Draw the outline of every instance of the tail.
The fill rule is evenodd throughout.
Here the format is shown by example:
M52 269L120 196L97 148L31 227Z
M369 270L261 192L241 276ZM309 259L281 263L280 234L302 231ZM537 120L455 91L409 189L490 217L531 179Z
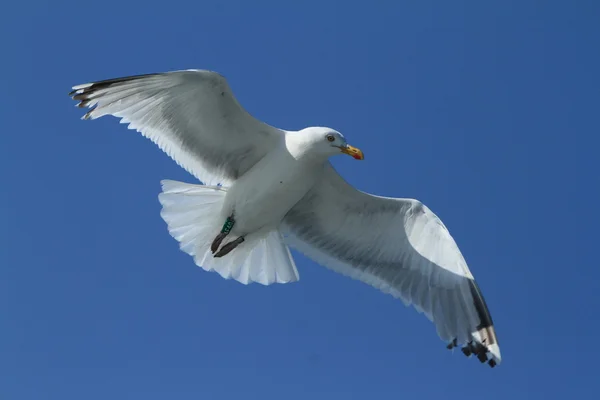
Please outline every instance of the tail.
M299 278L295 264L288 248L284 243L280 231L274 230L261 237L249 237L229 254L221 258L215 258L210 251L210 245L222 227L221 209L227 189L217 186L194 185L168 180L161 181L163 192L158 196L162 207L161 216L167 224L170 233L180 244L181 250L192 256L196 264L207 271L215 271L226 279L233 279L244 284L256 282L266 285L274 283L296 282Z

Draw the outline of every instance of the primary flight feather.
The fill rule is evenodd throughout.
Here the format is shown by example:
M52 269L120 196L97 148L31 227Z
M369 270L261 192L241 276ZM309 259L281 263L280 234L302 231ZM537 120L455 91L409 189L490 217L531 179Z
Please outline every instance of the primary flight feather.
M198 266L243 283L257 282L265 285L297 281L300 277L288 248L289 244L324 266L369 284L414 306L435 324L438 335L452 348L461 345L463 353L495 366L502 360L492 319L480 290L455 242L442 222L433 212L417 200L381 197L362 192L349 185L334 169L327 159L333 155L346 154L358 159L365 158L360 150L348 144L342 134L330 128L312 127L297 131L286 131L267 125L248 114L237 101L224 77L214 72L202 70L188 70L119 78L74 86L70 95L79 102L77 106L91 109L82 118L95 119L105 115L116 116L156 144L180 165L205 185L198 185L164 180L159 198L162 205L161 215L182 250L191 255Z

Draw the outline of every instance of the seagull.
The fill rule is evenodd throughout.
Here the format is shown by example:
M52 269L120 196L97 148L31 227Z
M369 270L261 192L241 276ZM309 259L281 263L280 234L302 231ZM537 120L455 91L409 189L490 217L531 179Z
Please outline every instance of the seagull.
M203 184L191 184L167 180L161 182L161 213L170 233L179 243L180 249L190 255L199 267L245 284L255 282L265 285L298 281L299 275L289 247L293 247L318 263L339 273L364 282L413 306L435 324L437 333L450 350L460 346L463 353L493 367L502 361L492 318L482 294L457 245L442 221L425 205L415 199L382 197L358 190L345 181L330 164L329 157L344 154L363 161L363 151L350 145L339 131L324 127L310 127L297 131L282 130L255 119L239 103L222 74L206 70L182 70L111 79L73 86L70 94L79 107L90 109L81 119L94 119L111 114L153 142Z

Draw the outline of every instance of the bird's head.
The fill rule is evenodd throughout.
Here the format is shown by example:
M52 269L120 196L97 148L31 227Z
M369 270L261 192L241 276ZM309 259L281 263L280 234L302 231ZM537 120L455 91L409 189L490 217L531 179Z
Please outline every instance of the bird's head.
M309 127L311 128L306 128L299 132L302 135L303 139L313 154L319 154L328 157L335 155L344 154L349 155L358 160L363 160L364 158L363 152L359 149L348 144L343 135L339 132L330 128L318 127Z

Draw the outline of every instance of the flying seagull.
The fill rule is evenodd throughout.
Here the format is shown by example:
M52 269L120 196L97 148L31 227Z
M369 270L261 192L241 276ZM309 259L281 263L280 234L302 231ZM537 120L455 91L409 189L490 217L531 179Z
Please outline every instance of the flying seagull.
M347 183L332 167L328 158L343 153L361 161L364 157L362 151L350 145L339 131L322 127L311 127L298 131L287 131L270 126L252 117L236 100L225 78L216 72L204 70L185 70L112 79L74 86L70 94L80 107L89 108L83 119L94 119L111 114L154 142L182 167L201 181L202 185L162 180L161 213L171 234L200 267L245 284L257 282L265 285L298 281L299 275L288 244L329 269L364 282L413 306L431 320L449 349L460 346L465 356L473 355L493 367L502 361L492 319L483 297L457 245L440 219L418 200L375 196L358 190Z

